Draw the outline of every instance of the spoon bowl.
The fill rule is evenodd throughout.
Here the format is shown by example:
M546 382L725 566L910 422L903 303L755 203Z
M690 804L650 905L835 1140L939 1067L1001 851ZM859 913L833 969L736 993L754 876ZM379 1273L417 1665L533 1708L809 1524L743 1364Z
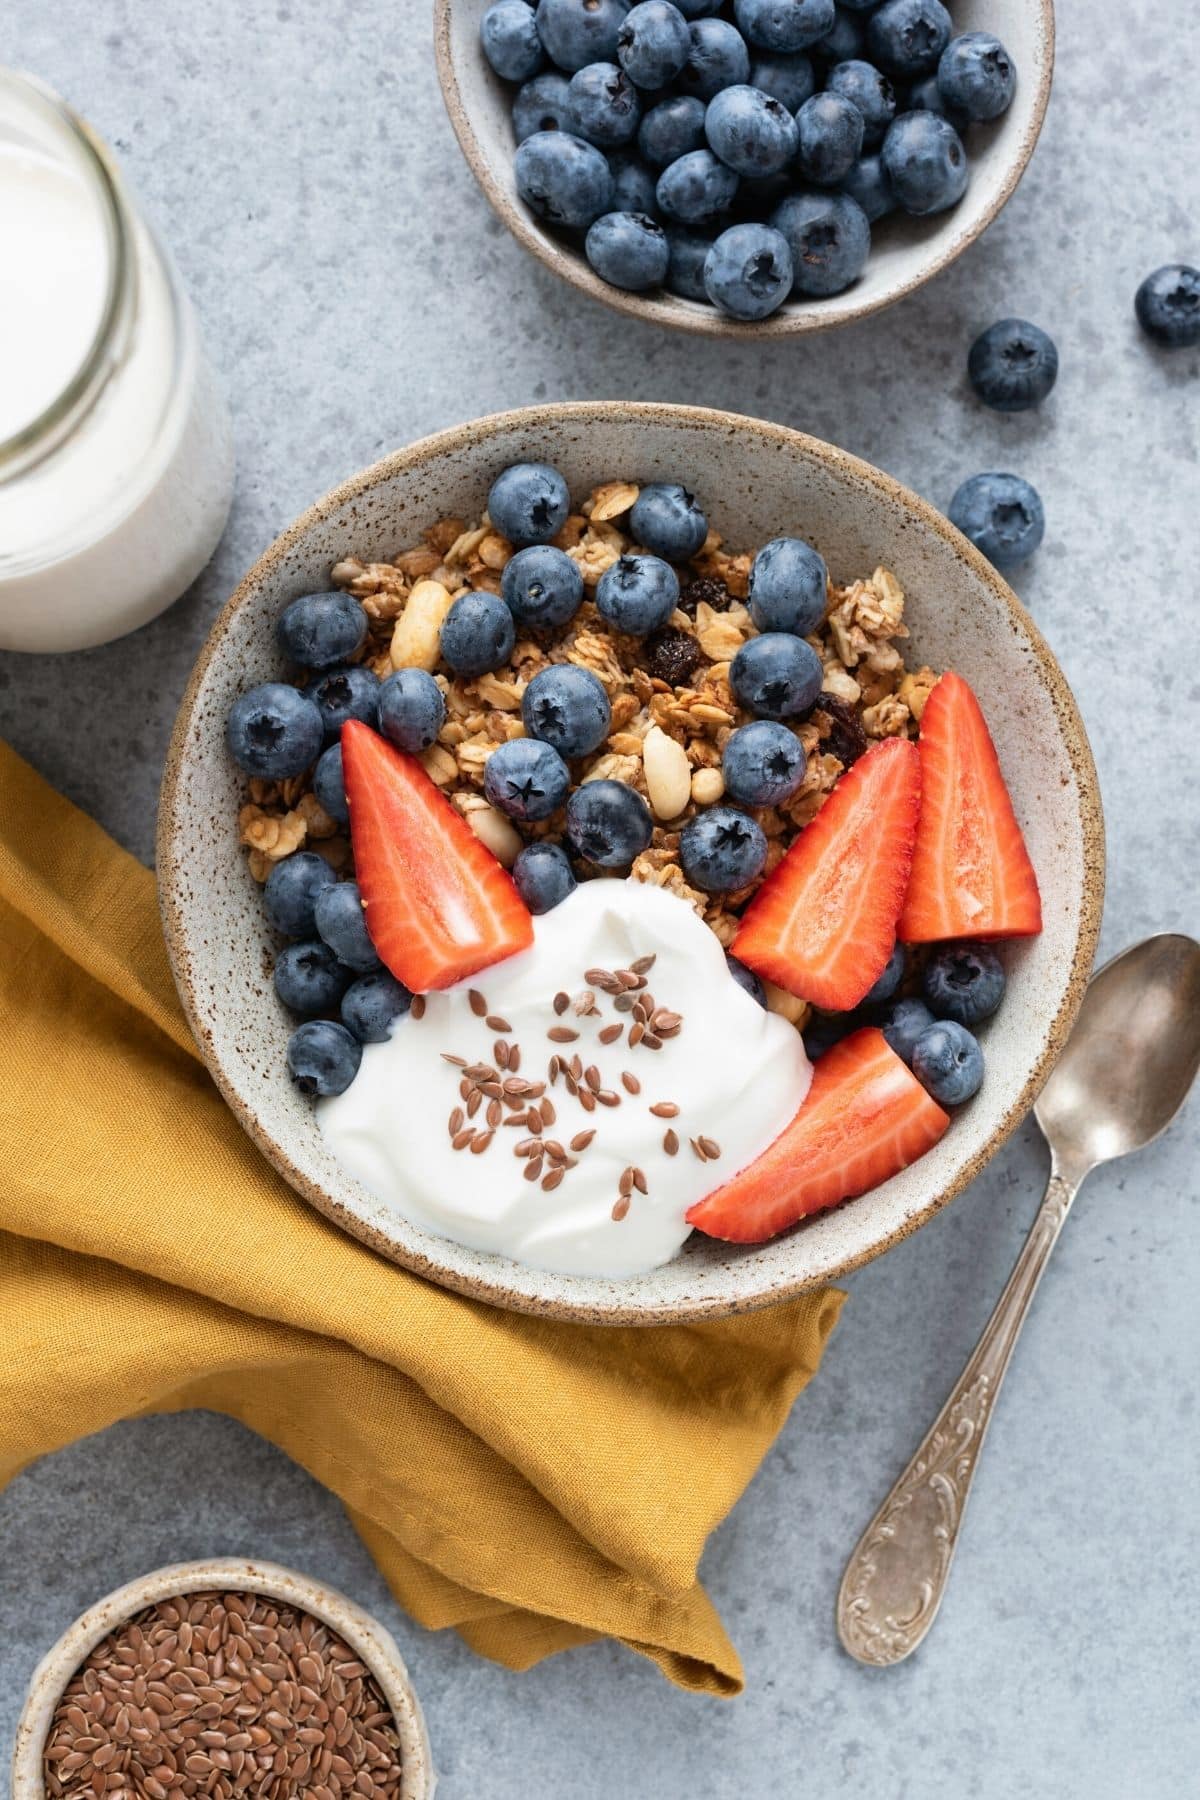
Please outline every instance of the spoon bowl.
M1077 1181L1100 1164L1142 1148L1165 1130L1182 1103L1200 1067L1200 945L1187 936L1161 933L1127 949L1099 970L1088 987L1074 1029L1035 1107L1037 1120L1054 1153L1057 1167Z

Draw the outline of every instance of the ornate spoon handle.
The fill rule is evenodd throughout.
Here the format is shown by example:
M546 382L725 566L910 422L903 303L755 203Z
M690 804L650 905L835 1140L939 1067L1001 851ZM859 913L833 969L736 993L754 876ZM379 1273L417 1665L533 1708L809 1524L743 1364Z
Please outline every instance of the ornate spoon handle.
M956 1386L913 1457L863 1535L849 1561L839 1591L836 1613L838 1632L845 1649L864 1663L883 1667L904 1659L920 1644L932 1624L944 1592L970 1488L995 1401L1025 1316L1078 1188L1055 1170L1032 1228L999 1301Z

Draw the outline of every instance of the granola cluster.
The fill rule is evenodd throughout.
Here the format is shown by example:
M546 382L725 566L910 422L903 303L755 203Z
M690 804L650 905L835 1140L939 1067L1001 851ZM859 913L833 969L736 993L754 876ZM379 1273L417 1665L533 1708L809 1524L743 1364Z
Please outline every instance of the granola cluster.
M520 705L527 682L551 663L573 663L593 671L606 689L612 712L609 738L579 769L580 781L609 778L627 782L646 798L656 821L651 845L632 865L633 878L667 888L692 905L726 947L734 938L740 913L759 882L734 894L708 896L688 885L679 858L680 831L689 817L723 797L722 752L731 733L751 719L731 695L728 669L739 648L757 632L746 603L753 553L729 551L714 530L681 576L680 605L655 642L612 632L589 597L562 632L520 639L507 666L472 680L449 673L439 658L439 630L452 601L472 588L500 592L502 570L515 550L484 517L477 523L444 517L389 562L365 563L351 553L334 565L331 581L359 599L370 626L360 658L382 679L397 668L416 666L433 673L446 698L446 717L437 741L422 758L425 769L501 862L510 867L524 841L561 834L558 818L518 829L483 798L484 767L496 745L524 734ZM904 666L904 594L890 571L879 567L868 578L829 588L825 620L809 641L824 664L823 700L795 730L806 754L806 776L796 793L781 806L752 809L769 842L764 879L819 808L839 775L873 739L915 734L936 671ZM325 856L340 873L351 865L350 842L316 800L308 774L282 783L252 781L238 821L255 879L265 880L273 863L305 845ZM629 480L599 485L553 541L580 566L587 596L621 554L639 551L625 524L640 489ZM801 1024L808 1008L790 996L772 992L772 1005Z

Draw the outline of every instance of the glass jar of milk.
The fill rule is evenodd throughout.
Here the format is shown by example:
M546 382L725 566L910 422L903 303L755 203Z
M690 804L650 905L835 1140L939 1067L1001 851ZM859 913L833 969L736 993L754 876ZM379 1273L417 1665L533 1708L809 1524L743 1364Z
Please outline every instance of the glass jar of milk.
M63 652L104 643L144 624L180 595L210 558L227 518L233 483L232 443L227 410L200 344L194 315L167 255L137 213L107 150L58 97L30 77L0 69L0 527L0 649Z

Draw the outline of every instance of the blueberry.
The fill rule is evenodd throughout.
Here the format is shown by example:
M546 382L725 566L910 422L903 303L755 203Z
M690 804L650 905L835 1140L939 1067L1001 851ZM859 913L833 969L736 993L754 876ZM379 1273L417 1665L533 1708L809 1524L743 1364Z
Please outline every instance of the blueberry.
M793 260L793 292L821 298L841 292L857 278L868 259L871 239L870 226L861 207L845 193L799 193L786 199L772 216L771 223L787 239Z
M641 0L626 16L618 31L617 58L630 80L643 90L661 89L673 80L688 59L691 43L687 20L671 0Z
M836 21L835 0L734 0L734 13L738 27L750 43L767 50L785 52L801 51L813 46L832 29Z
M841 182L840 186L861 208L869 223L873 224L895 209L895 203L886 174L883 169L881 157L877 154L861 157Z
M287 1051L288 1068L296 1085L303 1094L314 1097L330 1097L343 1093L353 1081L361 1062L361 1045L344 1026L327 1020L311 1020L298 1027L289 1040Z
M657 556L672 562L686 562L700 550L708 536L708 521L691 492L679 483L656 483L643 486L630 512L630 528L635 541Z
M713 240L708 237L681 227L668 228L669 263L666 284L670 292L686 299L707 302L708 297L704 282L704 267L707 254Z
M563 551L549 545L530 545L513 556L505 566L501 578L502 596L517 623L526 629L559 628L570 622L582 603L584 590L583 576L578 564Z
M578 854L595 865L605 868L628 867L650 844L654 824L646 803L636 791L624 783L616 780L598 779L583 784L572 792L566 804L566 837Z
M541 840L527 846L519 852L513 865L512 874L519 895L530 912L538 916L548 912L565 900L577 885L568 857L560 845Z
M972 1097L980 1088L984 1072L984 1058L978 1042L965 1027L952 1020L936 1021L922 1032L912 1051L911 1065L914 1073L933 1099L943 1106L957 1106Z
M368 932L366 916L358 884L348 880L325 888L318 894L315 907L315 920L318 933L344 967L363 974L378 967L380 960Z
M812 48L813 56L833 66L860 57L865 46L865 27L855 15L843 5L838 4L836 8L834 25Z
M513 103L512 116L515 137L518 144L538 133L560 130L569 131L572 127L568 79L558 71L544 71L522 86Z
M598 149L570 131L556 130L536 133L519 144L514 161L515 182L521 198L539 218L553 224L584 230L594 219L612 207L613 179L607 161Z
M961 134L969 122L963 113L949 107L940 89L936 71L913 83L908 90L904 107L904 111L928 111L948 119Z
M836 92L827 91L815 95L802 106L796 116L798 140L797 166L804 179L818 186L832 186L842 180L858 159L864 140L864 118L857 106Z
M312 852L298 852L276 863L272 868L264 888L264 908L268 921L276 930L293 939L311 939L316 932L314 909L319 893L336 884L336 875L324 858Z
M499 668L509 659L515 642L515 628L512 614L501 597L485 591L474 591L461 596L450 608L441 626L440 643L442 657L456 673L471 678Z
M995 323L977 337L969 350L968 375L975 392L984 403L1001 412L1014 413L1039 405L1053 389L1058 371L1058 354L1054 342L1043 330L1025 320L1008 318Z
M802 639L788 633L771 632L748 640L737 653L730 667L729 680L734 696L742 707L759 716L777 720L798 716L808 711L822 690L823 670L817 653Z
M725 789L731 799L747 806L774 806L789 798L801 784L806 771L806 756L800 741L786 725L769 720L759 720L733 731L725 745L722 764Z
M337 742L343 725L350 719L355 719L374 727L378 725L380 686L379 678L369 669L361 665L348 665L321 673L305 691L315 702L322 716L326 742Z
M717 219L732 203L738 187L738 177L706 148L685 154L669 165L660 175L656 191L659 209L670 218L684 224L697 225Z
M705 119L705 132L710 149L740 176L755 177L774 174L784 169L796 155L798 140L796 121L786 107L778 100L749 85L739 84L724 89L709 103Z
M410 991L386 970L380 969L357 978L347 989L341 1000L340 1014L343 1024L361 1044L387 1041L393 1021L409 1012L412 999Z
M546 52L559 68L570 73L596 61L611 61L615 58L620 28L629 9L629 0L540 0L536 13L537 28Z
M863 1004L868 1005L878 1004L891 999L905 976L907 960L905 947L898 942L894 945L884 969L864 998Z
M336 1007L351 978L351 971L343 966L330 946L318 938L306 942L290 944L277 956L274 972L274 984L279 1000L292 1011L303 1016L312 1016L331 1011Z
M987 32L973 31L953 38L942 53L937 68L938 86L949 111L960 113L972 121L989 121L1001 116L1011 104L1016 87L1016 70L1011 58L1000 40Z
M922 985L925 1000L937 1018L951 1019L964 1026L973 1026L995 1013L1003 999L1006 983L1003 964L997 952L988 944L968 944L944 945L933 952L923 970Z
M766 1009L766 992L761 978L752 970L727 950L726 955L726 964L729 973L738 986L762 1007Z
M638 133L638 146L644 160L654 168L661 169L691 151L703 147L705 143L704 125L706 109L703 101L694 96L676 95L661 101L643 114Z
M767 225L747 222L735 225L720 235L708 252L704 267L705 291L713 304L735 319L753 322L767 317L782 305L792 291L793 269L789 245L782 235Z
M497 0L483 15L480 27L481 44L486 58L497 75L508 81L524 82L537 74L546 60L534 13L525 0Z
M289 604L276 623L276 635L281 651L291 661L307 669L325 669L346 661L358 651L367 635L367 617L355 596L342 592L329 592L301 596Z
M602 149L614 148L629 142L636 136L641 114L640 100L632 82L615 63L600 62L588 65L571 76L569 95L573 122L572 129L577 136Z
M752 64L749 79L752 86L780 101L793 115L816 90L817 80L810 58L801 53L786 54L768 53L757 56Z
M330 817L343 826L349 823L349 810L345 790L341 748L340 743L329 746L318 759L313 776L313 790L320 805Z
M499 745L488 758L484 770L484 793L491 805L512 818L522 822L536 822L548 817L564 802L570 783L570 773L562 757L547 743L532 738L518 738Z
M953 27L950 15L940 0L885 0L867 23L867 46L870 57L893 72L907 78L935 69L950 39Z
M802 637L816 630L824 616L827 598L827 570L824 560L811 546L797 538L779 537L764 545L756 555L749 576L748 593L751 615L759 630L765 632L790 632Z
M1044 510L1039 494L1026 480L1014 474L982 473L966 480L957 490L951 502L948 515L952 523L1000 570L1019 564L1033 554L1043 539L1045 524Z
M1138 288L1135 300L1136 317L1143 331L1162 347L1174 349L1192 346L1200 342L1200 269L1185 264L1171 264L1159 268L1146 278Z
M608 734L611 722L611 709L604 686L594 672L569 664L556 664L537 672L526 688L521 702L522 720L530 737L547 743L565 759L586 756L599 747Z
M814 1013L804 1028L802 1035L805 1051L810 1061L815 1063L852 1032L862 1026L863 1020L858 1011L847 1013Z
M689 26L690 48L688 58L677 79L677 85L683 92L708 102L723 88L748 81L750 65L749 51L740 32L724 20L702 16Z
M912 112L899 116L888 129L881 152L883 166L896 201L903 210L917 217L940 212L957 203L968 185L969 172L966 154L960 137L949 120L931 112Z
M618 151L610 154L608 160L613 179L613 212L619 214L639 214L652 221L657 219L656 175L639 156L630 151Z
M764 868L767 851L766 836L755 820L733 807L715 806L702 811L685 825L680 835L679 853L686 880L705 893L727 893L737 891L755 880Z
M410 667L396 670L381 685L379 707L379 726L382 736L402 750L411 754L419 754L434 744L445 718L445 702L440 688L432 676L422 669Z
M892 1002L880 1018L883 1034L891 1049L907 1064L911 1066L913 1051L916 1043L926 1028L934 1023L933 1015L923 1001L916 998L903 998Z
M890 79L868 61L850 59L839 63L829 71L826 84L828 90L852 102L864 119L863 147L869 150L878 148L897 112L897 95Z
M314 760L324 741L324 719L314 699L285 683L270 682L254 688L239 697L231 707L226 726L226 744L231 757L248 774L272 781L301 774Z
M661 226L643 213L614 211L595 221L588 231L585 243L585 254L592 267L607 283L628 291L642 291L662 285L669 263L669 249L666 234Z
M688 22L719 13L725 0L675 0L676 7Z
M595 603L602 617L618 631L643 638L666 623L677 605L680 592L678 578L669 564L655 556L625 554L604 572L596 588Z
M492 525L516 546L545 543L557 534L568 516L570 503L567 485L558 470L547 464L521 463L507 467L492 485L488 498L487 510Z

